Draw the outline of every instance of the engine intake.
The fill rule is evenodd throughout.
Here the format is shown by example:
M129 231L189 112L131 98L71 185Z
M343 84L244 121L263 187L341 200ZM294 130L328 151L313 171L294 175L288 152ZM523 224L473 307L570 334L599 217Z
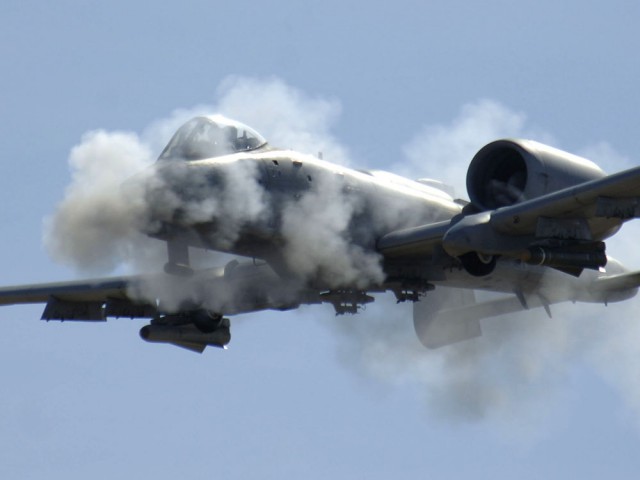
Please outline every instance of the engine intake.
M594 163L589 160L531 140L504 139L492 142L481 149L473 158L468 169L466 182L470 200L475 207L484 211L511 205L569 187L605 176L604 172Z

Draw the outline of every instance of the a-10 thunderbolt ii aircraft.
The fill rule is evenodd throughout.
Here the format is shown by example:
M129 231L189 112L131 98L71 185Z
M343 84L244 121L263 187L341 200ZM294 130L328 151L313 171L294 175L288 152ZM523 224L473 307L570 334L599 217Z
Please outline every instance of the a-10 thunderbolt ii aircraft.
M374 299L372 294L391 290L399 302L413 301L415 331L423 345L432 348L479 336L480 319L541 306L550 316L550 304L566 301L609 303L634 297L640 284L640 272L630 272L606 254L604 240L618 231L624 221L640 216L640 166L609 176L589 160L529 140L501 139L482 147L471 161L467 175L468 201L452 198L444 185L432 180L411 180L386 172L349 169L315 157L273 147L252 128L220 116L198 116L179 128L152 168L123 184L123 193L134 191L143 202L138 227L146 234L167 243L168 258L163 273L0 288L0 304L46 303L41 319L101 321L111 317L146 318L151 320L139 333L147 341L175 344L201 353L208 346L225 346L230 340L230 315L268 309L289 310L304 304L330 303L338 314L352 314ZM222 268L196 268L189 262L192 248L222 251L238 256ZM504 296L477 304L475 290L502 292Z

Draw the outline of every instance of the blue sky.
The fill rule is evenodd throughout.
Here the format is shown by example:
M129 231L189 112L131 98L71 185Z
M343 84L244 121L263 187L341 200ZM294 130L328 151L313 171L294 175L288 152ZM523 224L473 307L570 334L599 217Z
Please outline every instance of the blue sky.
M385 168L413 176L442 177L463 192L465 167L475 151L495 137L517 134L590 156L611 172L635 165L640 142L638 3L630 1L585 2L521 1L336 2L183 2L179 5L137 1L76 1L38 2L6 0L0 5L0 88L2 260L2 285L79 278L84 274L52 259L43 244L43 220L52 214L72 179L67 158L86 132L98 129L134 132L143 141L160 140L160 126L202 105L232 113L274 139L297 145L296 134L311 134L317 144L357 167ZM5 307L0 312L3 328L0 338L0 474L4 478L104 478L146 476L150 478L288 478L462 478L636 478L640 463L640 395L634 368L639 364L637 298L625 305L558 307L552 321L535 314L486 324L482 347L470 357L460 353L420 354L412 349L409 311L385 299L355 318L335 318L330 308L316 307L288 313L247 315L234 321L231 348L197 355L175 348L145 344L137 336L142 323L119 319L100 325L39 322L41 307ZM640 268L636 227L630 225L610 242L610 252L634 268Z

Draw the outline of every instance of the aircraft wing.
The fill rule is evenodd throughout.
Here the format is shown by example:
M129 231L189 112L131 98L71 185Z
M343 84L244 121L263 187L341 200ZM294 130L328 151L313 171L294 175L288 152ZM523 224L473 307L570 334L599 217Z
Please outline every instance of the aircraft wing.
M590 241L594 230L604 231L616 228L621 222L640 217L640 166L631 169L554 192L509 206L456 218L449 221L434 223L392 232L382 237L378 242L378 250L387 257L415 255L433 255L442 247L450 256L459 256L472 251L496 255L507 255L519 258L521 253L529 248L537 239L552 238Z
M88 280L14 286L0 288L0 305L46 303L41 319L53 320L105 321L108 317L153 318L163 314L178 314L190 309L199 308L230 315L266 309L285 309L298 307L301 303L322 303L319 292L293 290L291 286L277 276L268 265L249 262L242 264L234 261L225 267L198 271L192 277L186 278L162 274L117 277Z
M452 222L450 220L394 231L382 237L377 244L377 249L384 255L388 257L393 257L415 255L433 255L437 248L441 247L443 238L451 226Z
M271 309L284 310L296 308L302 304L312 304L333 301L323 297L320 292L308 289L300 289L278 276L267 264L250 261L243 263L232 261L226 267L195 271L191 276L181 277L164 274L128 276L78 281L25 285L0 288L0 305L45 303L42 320L106 321L108 317L143 318L151 319L150 323L140 330L141 337L146 341L172 344L200 353L208 346L224 347L230 340L229 320L223 316Z
M148 302L141 299L133 301L130 291L142 277L114 277L110 278L14 286L0 288L0 305L29 304L45 303L46 307L42 315L42 320L66 320L103 321L110 316L116 317L147 318L153 317L156 312L155 306Z
M521 235L536 232L538 220L542 217L561 218L587 218L591 217L606 218L618 218L624 220L636 218L640 215L640 166L631 169L581 184L504 208L499 209L492 213L490 223L498 231L514 235Z

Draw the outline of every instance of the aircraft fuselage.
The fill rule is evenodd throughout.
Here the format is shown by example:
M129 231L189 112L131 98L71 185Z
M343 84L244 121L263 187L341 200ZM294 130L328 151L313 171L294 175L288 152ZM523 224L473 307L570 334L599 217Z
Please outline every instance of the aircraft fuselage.
M161 228L149 233L164 240L179 238L191 246L268 260L278 271L286 270L286 263L281 257L288 241L291 228L330 228L351 244L371 253L375 252L377 240L388 232L423 224L449 220L461 212L462 206L443 190L385 172L355 170L295 152L266 148L260 151L186 162L168 162L158 165L159 174L176 195L181 198L180 207L171 212L161 211ZM295 213L305 218L306 225L287 226L287 218L296 217ZM211 199L215 199L220 203L207 211L207 217L200 216ZM234 207L243 202L247 202L246 211L239 211ZM164 205L168 202L157 201L150 204ZM201 206L202 212L192 213Z

